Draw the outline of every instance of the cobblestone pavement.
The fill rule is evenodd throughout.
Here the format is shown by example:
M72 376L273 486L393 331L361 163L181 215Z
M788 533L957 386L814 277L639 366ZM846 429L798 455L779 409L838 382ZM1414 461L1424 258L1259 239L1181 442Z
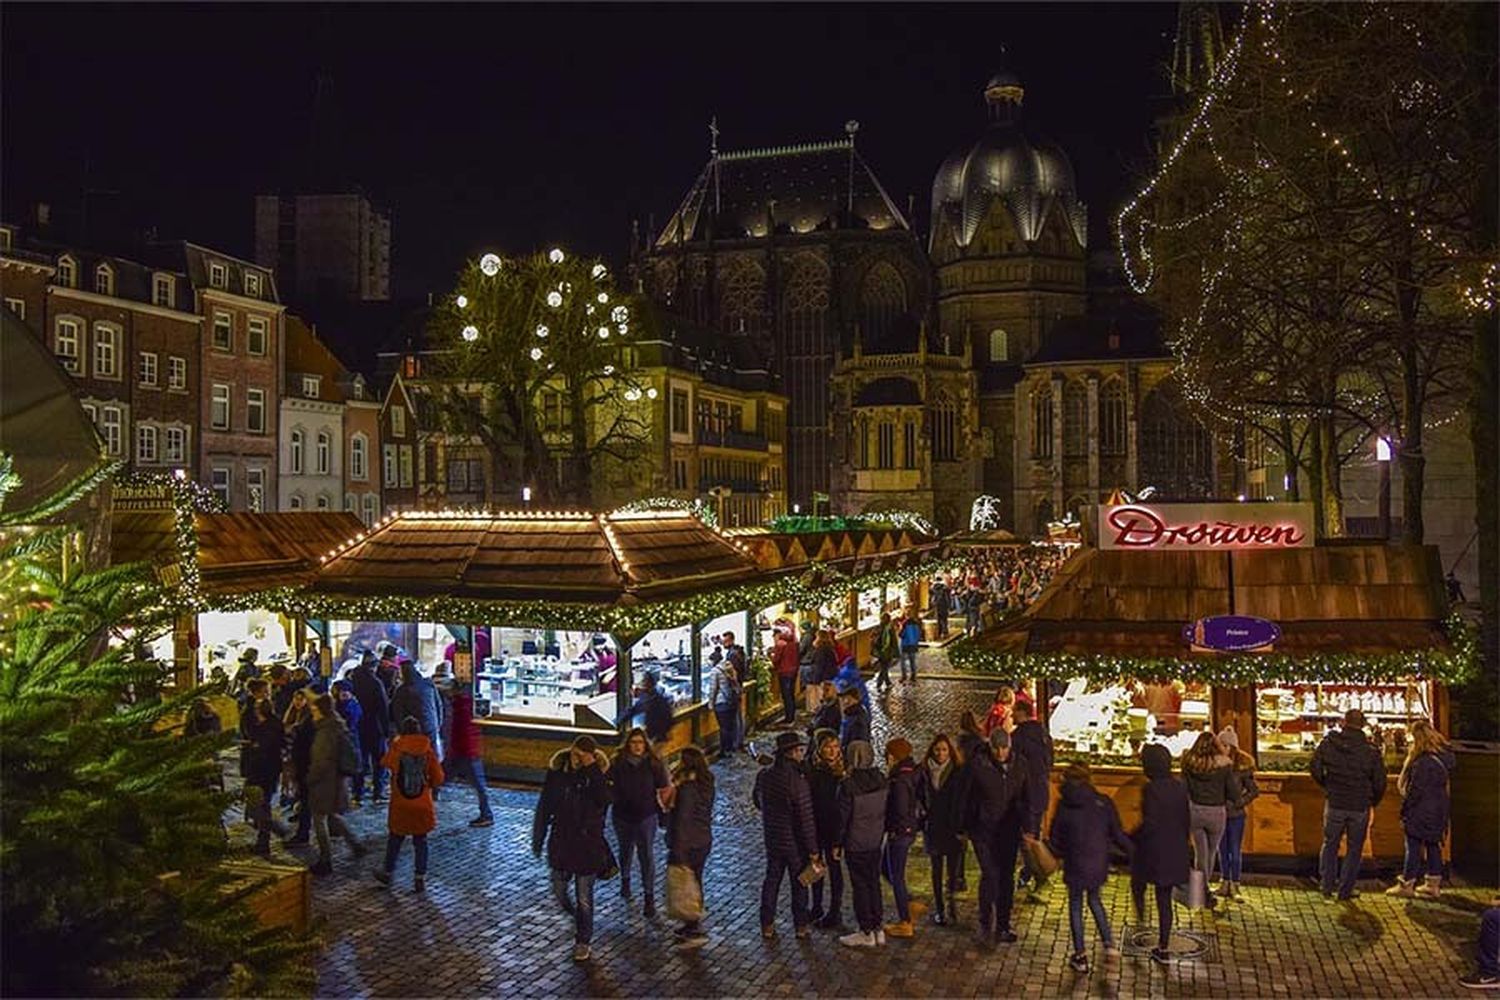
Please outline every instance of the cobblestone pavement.
M475 810L472 792L462 788L442 797L425 895L412 892L410 846L398 866L394 889L381 889L372 880L379 850L357 863L337 845L336 874L314 884L315 906L327 945L317 963L319 996L1056 996L1443 996L1457 993L1456 976L1470 970L1481 902L1490 894L1478 889L1447 891L1441 901L1399 901L1383 896L1374 882L1353 903L1333 904L1296 879L1249 879L1244 898L1221 915L1179 913L1178 950L1199 952L1163 968L1150 962L1132 941L1135 926L1125 876L1112 875L1105 901L1125 958L1107 967L1090 925L1091 975L1068 969L1067 905L1060 885L1048 886L1037 904L1016 903L1018 943L982 953L970 942L971 923L957 928L920 927L917 937L868 952L842 948L826 930L803 942L793 938L784 888L777 939L765 943L758 932L757 902L763 855L757 815L748 798L755 765L741 758L717 764L716 841L705 876L709 943L695 952L675 951L667 921L644 919L639 906L620 899L618 881L599 883L593 960L582 964L571 962L572 926L548 895L546 866L529 852L534 791L491 789L497 824L485 830L466 827ZM990 686L932 678L877 701L876 743L900 732L921 749L940 726L954 727L962 709L987 705ZM384 813L368 806L350 819L372 846L384 841ZM931 892L926 860L915 851L908 877L919 899ZM973 895L960 895L960 918L973 912ZM971 854L969 884L978 887ZM894 912L886 886L887 920Z

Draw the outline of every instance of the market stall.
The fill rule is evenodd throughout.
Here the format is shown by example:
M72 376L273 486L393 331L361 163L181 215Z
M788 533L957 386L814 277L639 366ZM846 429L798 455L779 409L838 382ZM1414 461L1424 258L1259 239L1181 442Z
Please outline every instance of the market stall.
M1270 545L1253 542L1295 524L1301 513L1270 504L1238 507L1244 529L1217 542L1196 527L1231 524L1236 511L1200 513L1161 503L1153 509L1163 533L1142 517L1125 539L1158 544L1113 545L1121 533L1105 531L1064 565L1041 598L1018 619L950 654L956 665L982 669L1035 692L1061 763L1078 757L1094 763L1102 787L1119 793L1122 813L1138 809L1138 752L1145 743L1161 743L1177 758L1201 732L1233 724L1241 747L1256 756L1263 796L1252 803L1246 853L1287 856L1314 855L1321 840L1322 793L1306 772L1312 751L1350 707L1362 708L1393 772L1400 768L1409 723L1423 717L1448 732L1447 684L1471 668L1466 638L1449 623L1436 552L1432 548L1358 544L1311 544L1311 532L1282 533ZM1369 849L1376 857L1400 856L1399 796L1391 794L1377 808ZM1175 526L1188 525L1202 545L1159 544Z

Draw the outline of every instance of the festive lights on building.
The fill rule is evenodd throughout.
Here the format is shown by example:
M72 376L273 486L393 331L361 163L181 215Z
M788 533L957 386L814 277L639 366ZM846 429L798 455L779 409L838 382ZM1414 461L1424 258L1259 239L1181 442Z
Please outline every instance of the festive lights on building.
M501 267L501 260L498 255L491 253L486 253L480 258L479 267L482 273L488 277L494 277L499 271Z

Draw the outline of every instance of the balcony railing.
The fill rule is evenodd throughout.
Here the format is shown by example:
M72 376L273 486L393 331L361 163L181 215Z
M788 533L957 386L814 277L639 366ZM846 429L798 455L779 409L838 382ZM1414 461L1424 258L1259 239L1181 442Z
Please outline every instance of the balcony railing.
M698 483L698 493L707 494L709 490L722 486L730 488L734 494L758 494L770 492L769 485L757 481L736 479L721 477L702 477Z
M764 436L756 433L734 430L720 430L702 425L698 425L696 439L698 444L702 445L763 452L768 450L768 439Z

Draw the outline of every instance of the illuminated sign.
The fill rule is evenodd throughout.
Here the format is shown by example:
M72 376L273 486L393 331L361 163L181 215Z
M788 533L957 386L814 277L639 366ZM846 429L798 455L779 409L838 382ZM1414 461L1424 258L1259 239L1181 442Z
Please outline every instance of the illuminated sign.
M1313 547L1314 541L1312 504L1308 503L1140 503L1099 506L1098 511L1098 548L1145 551L1234 550L1256 550Z
M1263 651L1273 646L1281 636L1281 630L1275 623L1258 617L1237 615L1222 615L1203 618L1191 625L1184 626L1183 638L1195 651L1210 650L1234 652Z

